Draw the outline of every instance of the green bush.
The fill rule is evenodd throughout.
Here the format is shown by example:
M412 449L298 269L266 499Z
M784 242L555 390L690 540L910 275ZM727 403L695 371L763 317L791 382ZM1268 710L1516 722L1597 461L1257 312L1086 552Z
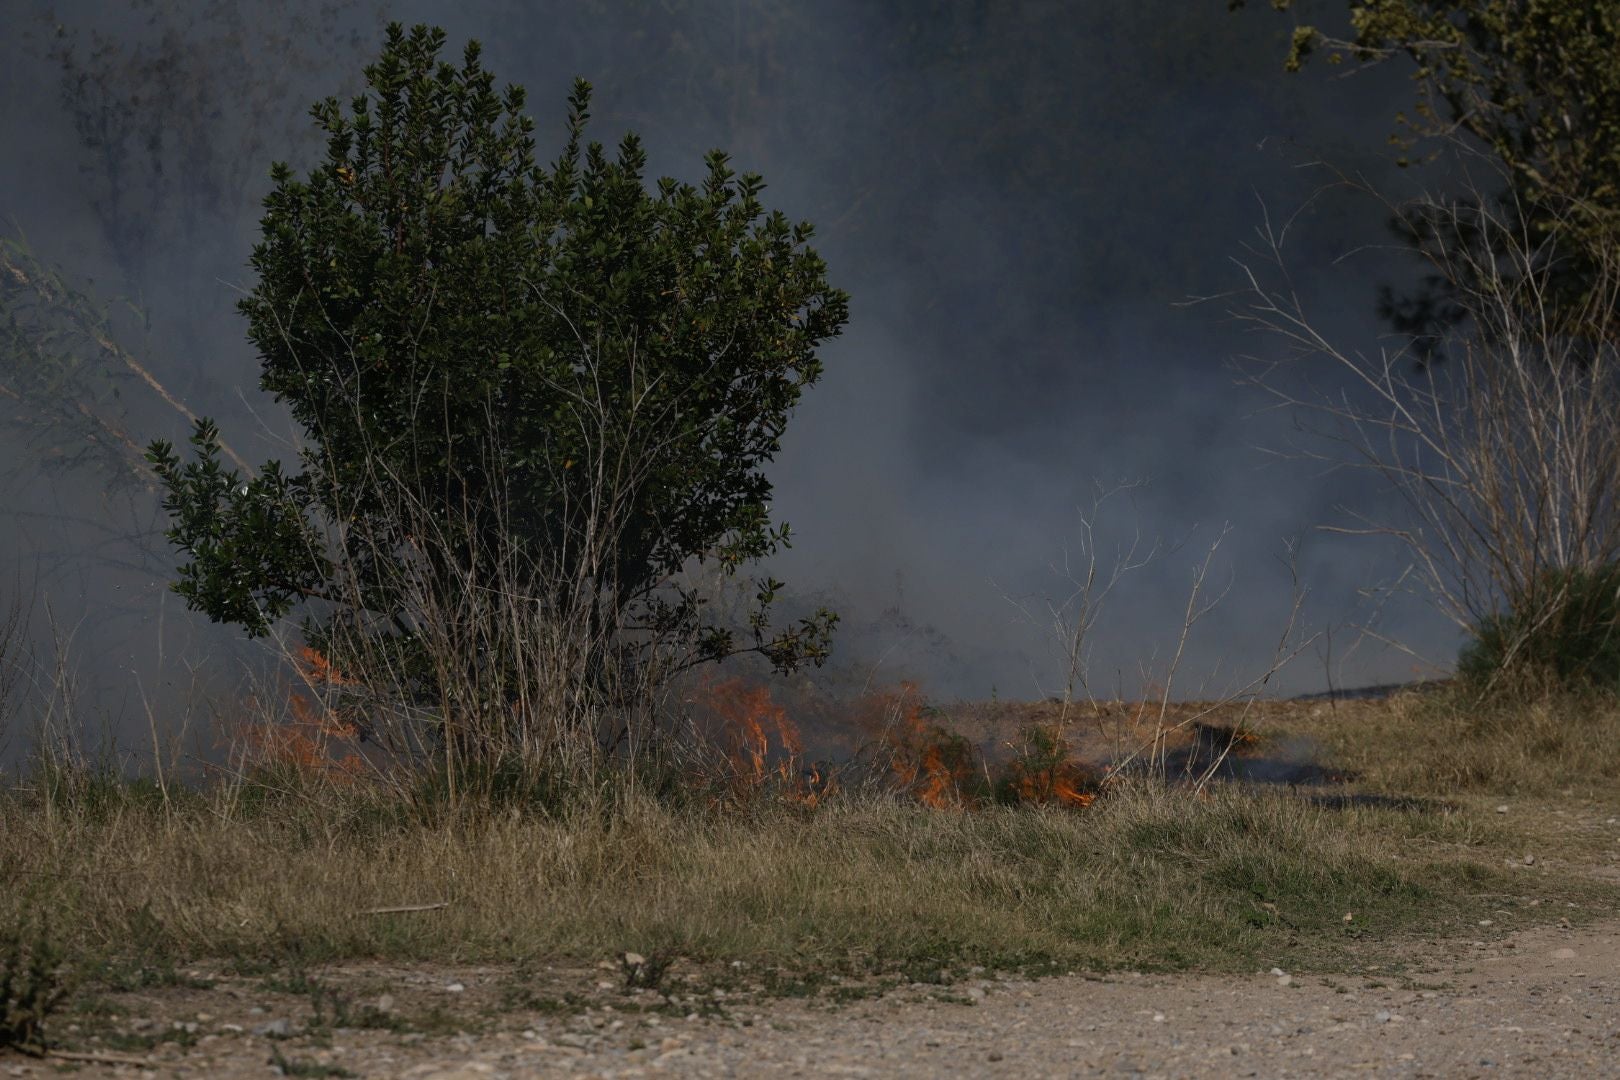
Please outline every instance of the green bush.
M750 651L784 671L826 659L835 616L825 609L778 627L767 617L782 583L758 577L745 617L709 616L713 590L687 573L702 563L729 575L788 544L787 526L772 521L769 466L800 395L821 376L820 347L842 331L849 305L810 243L812 229L764 206L760 176L735 173L717 150L698 185L645 177L646 154L631 134L612 152L585 138L590 86L575 83L561 155L542 165L521 87L498 88L470 42L459 67L441 60L443 30L394 26L349 108L329 98L312 109L328 154L304 175L276 164L252 264L257 282L239 305L261 360L261 382L308 432L296 467L272 460L251 476L225 464L214 423L198 421L188 457L159 440L148 456L164 486L169 538L185 558L175 588L193 609L259 637L296 610L317 678L365 707L353 730L380 745L447 747L486 766L520 749L530 762L572 755L586 772L607 749L647 741L627 737L632 707L673 670Z
M1605 688L1620 688L1620 562L1593 569L1574 568L1545 572L1531 592L1503 614L1484 620L1459 656L1459 675L1471 682L1486 684L1504 675L1526 676L1568 687L1589 685Z

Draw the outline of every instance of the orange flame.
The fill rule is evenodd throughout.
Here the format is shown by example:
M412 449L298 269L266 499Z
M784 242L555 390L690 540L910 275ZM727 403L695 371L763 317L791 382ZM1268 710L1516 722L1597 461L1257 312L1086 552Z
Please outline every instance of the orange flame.
M1019 803L1066 806L1078 809L1089 807L1094 802L1102 779L1089 767L1075 758L1060 726L1039 726L1026 729L1016 756L1007 768L1005 783L1008 794Z
M249 722L241 730L245 741L244 764L251 766L287 767L296 771L346 782L359 778L367 763L351 746L359 738L359 727L344 718L340 712L297 690L290 690L286 701L292 717L284 721ZM319 650L306 646L300 649L295 665L300 679L311 691L326 686L352 686L355 681L342 675ZM258 702L249 698L249 714L259 714Z
M895 688L867 694L831 717L824 738L848 737L850 754L878 769L895 788L928 807L970 809L998 801L1081 809L1092 805L1105 779L1077 757L1058 727L1028 729L1010 761L999 766L987 761L973 741L950 729L926 703L914 682L900 682ZM691 700L713 721L726 766L726 784L737 797L755 797L763 793L815 808L837 785L820 765L804 762L805 741L798 727L768 687L736 677L700 684Z
M750 684L738 677L700 686L696 700L718 719L724 740L732 788L740 795L752 796L772 787L788 799L814 808L831 788L831 779L823 774L819 766L803 767L803 739L784 707L774 701L767 686Z
M930 720L915 683L902 681L897 690L869 695L862 703L867 728L876 730L880 753L886 757L888 770L899 785L928 807L965 807L974 803L979 774L976 750L967 740Z
M301 676L311 684L322 683L336 686L353 685L357 681L341 674L327 658L315 648L306 645L299 649L299 662L294 663Z

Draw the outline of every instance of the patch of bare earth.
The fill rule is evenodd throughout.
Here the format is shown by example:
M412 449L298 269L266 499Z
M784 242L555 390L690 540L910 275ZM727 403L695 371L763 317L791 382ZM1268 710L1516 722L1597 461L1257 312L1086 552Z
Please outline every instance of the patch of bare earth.
M547 971L515 979L511 971L352 965L321 972L332 993L315 1005L308 996L265 990L252 979L223 979L210 989L165 989L108 997L99 1016L78 1021L80 1056L62 1061L0 1058L0 1072L15 1077L144 1075L235 1078L280 1075L437 1078L579 1076L1078 1076L1126 1073L1153 1076L1601 1076L1620 1072L1620 920L1577 927L1543 927L1464 945L1417 947L1399 975L1322 976L1263 973L1242 976L1117 974L1030 980L986 977L939 988L916 984L841 1005L779 998L731 1003L722 998L688 1014L650 991L630 995L604 971ZM149 1051L130 1052L137 1041L156 1045Z

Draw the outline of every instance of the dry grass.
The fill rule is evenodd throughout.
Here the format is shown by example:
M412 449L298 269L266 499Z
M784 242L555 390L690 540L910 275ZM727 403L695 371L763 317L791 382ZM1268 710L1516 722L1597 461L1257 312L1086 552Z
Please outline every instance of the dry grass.
M549 819L516 812L405 822L391 806L355 793L253 806L201 794L168 803L154 789L104 782L64 800L21 789L0 800L0 878L15 884L0 894L0 926L48 909L65 947L84 962L160 971L206 957L253 965L363 958L496 962L674 952L696 963L739 958L801 972L953 972L970 965L1027 970L1134 967L1228 969L1273 963L1334 967L1371 948L1470 929L1480 911L1528 895L1578 896L1582 886L1505 871L1495 854L1514 845L1494 820L1482 829L1463 817L1370 809L1324 810L1284 794L1219 793L1201 798L1150 787L1118 791L1088 811L994 809L967 814L878 801L835 801L815 811L771 806L721 813L631 801L610 812ZM368 909L444 902L432 911L368 915Z
M1364 785L1378 791L1448 796L1463 793L1544 797L1558 795L1609 798L1620 792L1620 698L1608 693L1528 689L1486 697L1462 685L1452 684L1421 692L1406 692L1386 702L1346 702L1314 705L1271 726L1276 730L1309 734L1321 742L1333 764L1355 774Z
M1184 788L1119 780L1089 809L985 807L974 811L932 809L897 798L835 794L815 808L771 801L675 804L624 794L566 812L401 799L366 785L231 784L198 791L90 773L48 773L0 792L0 929L28 925L47 912L53 937L89 985L165 985L186 965L204 961L247 974L353 960L528 966L577 959L589 966L625 953L680 958L684 970L725 971L729 960L793 976L855 975L945 981L975 966L1031 972L1086 969L1328 970L1414 968L1423 943L1476 938L1545 919L1613 911L1615 890L1590 876L1613 852L1573 826L1582 798L1613 802L1620 750L1620 707L1611 697L1540 696L1486 706L1455 689L1335 707L1276 703L1254 713L1262 743L1305 735L1370 790L1427 797L1419 808L1317 805L1299 791ZM1495 814L1496 800L1512 793L1518 813Z

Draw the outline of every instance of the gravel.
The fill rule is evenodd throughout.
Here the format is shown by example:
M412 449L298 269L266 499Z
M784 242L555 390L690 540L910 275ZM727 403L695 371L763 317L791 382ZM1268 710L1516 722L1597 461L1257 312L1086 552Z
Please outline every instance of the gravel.
M195 1045L155 1050L147 1075L233 1078L273 1076L272 1050L296 1066L324 1066L360 1076L439 1080L567 1076L638 1077L1048 1077L1136 1075L1158 1077L1479 1076L1620 1077L1620 921L1578 929L1550 928L1519 933L1485 946L1461 944L1419 976L1378 983L1375 976L1332 978L1306 974L1072 976L1033 981L982 978L944 990L950 1000L930 1000L931 987L840 1007L781 1000L750 1003L727 1016L689 1019L620 1013L585 1017L517 1014L488 1034L414 1037L369 1030L335 1031L327 1044L257 1038L233 1024L205 1023ZM56 1076L52 1063L0 1057L0 1076ZM79 1064L81 1077L142 1075L135 1066Z

